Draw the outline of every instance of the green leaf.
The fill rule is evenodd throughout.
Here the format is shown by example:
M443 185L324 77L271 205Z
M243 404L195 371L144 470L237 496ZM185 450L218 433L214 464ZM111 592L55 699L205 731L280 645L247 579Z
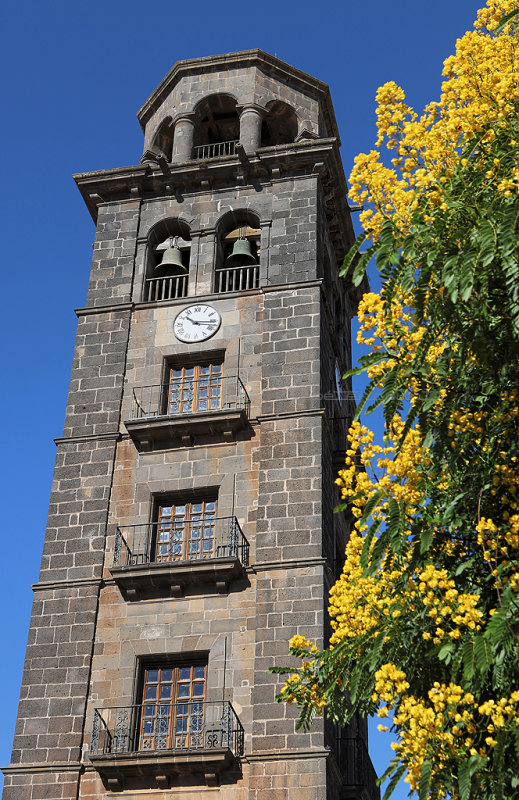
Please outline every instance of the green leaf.
M361 254L359 259L354 269L352 277L352 283L355 287L359 286L363 278L368 264L371 259L376 251L376 248L372 247L368 249L368 250Z
M367 238L367 233L363 233L358 236L356 240L346 255L344 259L343 264L340 270L339 275L342 277L346 276L353 261L357 253L364 242Z
M360 560L360 563L363 569L366 570L369 564L370 552L371 543L375 535L380 527L382 523L382 519L378 519L372 523L366 534L364 538L363 547Z
M448 664L450 663L455 646L453 642L446 642L441 648L438 654L438 659Z
M465 682L470 681L474 674L474 644L471 637L464 642L462 648L463 670L463 678Z
M376 491L371 497L368 501L364 509L361 519L361 523L364 523L369 517L379 501L385 494L381 491Z
M483 635L479 634L474 637L474 655L477 669L483 675L487 673L492 664L492 656L491 649L488 643L485 639Z
M481 263L483 267L487 266L494 260L496 248L496 235L492 225L488 219L483 219L480 228L480 246L481 248L479 256Z
M389 800L394 790L402 777L405 773L406 769L405 765L400 765L393 774L393 775L388 785L385 790L382 800Z
M465 759L460 761L458 769L458 788L460 800L470 800L470 788L471 782L470 765L469 760Z
M427 759L423 762L421 770L419 785L419 800L427 800L429 794L431 773L432 766L430 760Z
M493 31L495 33L499 33L506 25L506 24L519 15L519 9L516 8L511 11L502 18L499 24Z
M398 501L394 498L392 498L389 505L389 514L387 530L389 536L392 540L400 530L400 507Z
M433 531L432 527L428 527L421 531L420 538L420 554L425 554L430 548L433 542Z

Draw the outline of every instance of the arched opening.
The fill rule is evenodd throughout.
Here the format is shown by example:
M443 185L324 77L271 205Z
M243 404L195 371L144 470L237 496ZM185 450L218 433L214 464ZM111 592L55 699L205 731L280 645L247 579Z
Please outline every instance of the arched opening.
M187 296L189 264L190 260L191 237L189 226L184 221L174 218L161 221L150 230L148 237L146 260L144 300L149 301L165 300L183 297Z
M171 162L172 157L173 135L173 130L171 117L167 117L160 125L152 140L152 151L158 151L164 155L168 162Z
M261 233L258 216L250 211L244 209L229 212L221 219L217 226L217 249L215 267L215 280L214 291L220 293L240 291L258 288L259 284L260 240Z
M195 112L194 147L194 159L204 159L235 154L235 150L240 134L240 123L236 99L226 94L216 94L205 98L198 105Z
M272 101L267 104L267 114L262 122L261 139L261 147L267 147L291 143L295 141L298 131L298 122L297 115L291 107L281 101Z

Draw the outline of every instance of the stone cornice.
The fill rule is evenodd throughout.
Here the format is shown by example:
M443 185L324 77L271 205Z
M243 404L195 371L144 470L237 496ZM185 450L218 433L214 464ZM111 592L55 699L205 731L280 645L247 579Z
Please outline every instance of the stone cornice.
M282 750L277 752L267 751L260 751L253 753L245 753L242 759L248 762L257 761L278 761L323 758L329 758L331 750L324 748L301 750Z
M233 185L246 186L262 182L267 186L272 180L276 181L314 175L321 183L323 199L331 235L338 255L341 259L355 239L346 198L347 186L339 150L339 144L336 138L311 140L307 139L294 143L259 149L256 154L243 160L238 156L228 156L206 160L202 163L192 160L179 164L170 164L163 170L151 164L76 174L74 178L94 221L97 222L98 209L105 204L125 202L140 202L178 194L182 195L215 192Z
M32 592L39 591L43 591L68 588L79 588L87 586L100 586L103 582L101 578L80 578L76 579L55 581L44 581L35 583L31 585Z
M71 772L80 772L84 770L83 764L79 762L72 763L70 762L57 762L53 763L26 763L14 764L0 768L4 775L11 775L23 773L33 774L38 773Z

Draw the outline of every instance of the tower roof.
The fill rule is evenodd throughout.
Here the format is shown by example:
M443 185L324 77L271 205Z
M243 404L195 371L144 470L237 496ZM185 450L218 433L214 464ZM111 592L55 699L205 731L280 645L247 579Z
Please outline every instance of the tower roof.
M187 75L240 67L257 67L274 76L279 76L284 82L318 96L329 135L340 140L329 89L327 84L260 49L254 49L225 54L178 61L174 65L158 86L136 113L143 131L147 122L182 77Z

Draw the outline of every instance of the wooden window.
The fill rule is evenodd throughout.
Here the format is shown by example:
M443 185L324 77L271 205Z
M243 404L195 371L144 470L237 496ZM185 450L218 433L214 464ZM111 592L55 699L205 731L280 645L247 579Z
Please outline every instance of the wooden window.
M203 728L205 691L207 666L203 664L155 665L144 668L143 680L142 709L139 734L139 750L172 749L189 749L203 747Z
M207 559L214 557L216 553L216 524L217 500L201 500L186 503L168 504L161 504L158 509L158 517L155 552L155 561L162 562Z
M222 405L223 367L222 363L207 363L190 366L179 366L171 367L169 371L167 403L167 413L173 415L220 409Z

